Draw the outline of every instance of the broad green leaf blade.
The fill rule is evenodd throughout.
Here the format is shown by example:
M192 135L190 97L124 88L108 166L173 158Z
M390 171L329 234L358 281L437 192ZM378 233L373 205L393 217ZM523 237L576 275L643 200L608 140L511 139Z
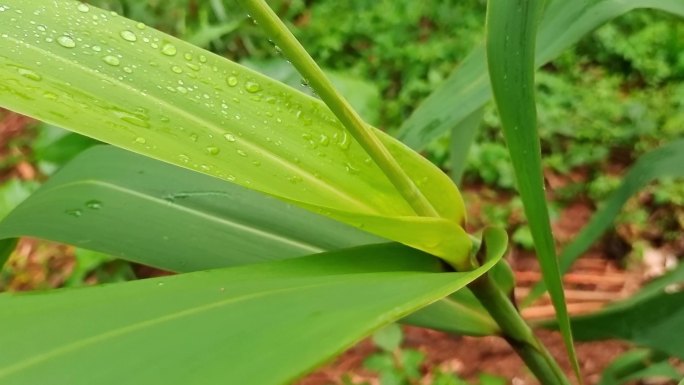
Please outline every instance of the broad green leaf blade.
M630 197L654 180L665 177L684 177L684 138L672 142L660 148L641 156L624 177L623 182L615 192L611 194L604 204L571 243L566 246L560 256L560 269L561 273L567 272L576 259L580 257L592 244L597 241L611 225L623 206ZM541 283L534 287L528 296L523 302L522 306L529 305L546 291L545 285Z
M434 91L404 123L397 136L405 143L416 150L422 150L431 142L459 125L465 119L486 103L491 98L484 46L477 46L438 89ZM627 12L641 8L650 8L660 10L684 17L684 2L677 0L575 0L571 1L551 1L545 10L538 32L535 63L538 67L552 60L583 37L601 25Z
M13 348L0 355L0 382L7 385L49 383L90 384L153 383L177 384L208 383L278 385L292 381L383 325L463 287L497 262L493 260L475 271L464 273L439 273L439 260L397 244L367 247L282 261L90 288L59 290L42 294L0 295L0 345Z
M376 134L435 208L441 217L407 226L415 214L383 173L320 101L237 64L143 25L105 11L73 1L7 0L0 15L0 105L123 148L232 182L331 215L345 213L337 220L345 220L370 232L396 240L445 258L466 258L462 251L469 248L469 240L463 236L457 243L462 246L458 251L428 239L437 235L456 237L465 215L460 194L448 177L428 161L399 142L375 129ZM409 242L402 238L425 233L426 241L414 236ZM372 223L361 223L373 217Z
M236 185L109 146L98 146L85 152L63 169L0 223L0 238L31 236L66 243L172 271L185 272L294 257L383 241L382 240L343 224Z
M534 54L537 23L545 2L536 0L489 0L487 12L487 57L494 98L498 109L504 134L511 156L518 188L535 245L538 260L555 309L570 361L573 366L577 379L581 382L578 362L575 351L565 299L545 197L541 163L541 150L536 124L536 110L534 88Z
M578 340L624 339L638 345L651 348L684 359L684 336L681 332L681 326L684 322L684 264L680 264L675 270L645 286L640 292L626 300L617 302L598 312L590 315L575 317L572 322L575 335Z

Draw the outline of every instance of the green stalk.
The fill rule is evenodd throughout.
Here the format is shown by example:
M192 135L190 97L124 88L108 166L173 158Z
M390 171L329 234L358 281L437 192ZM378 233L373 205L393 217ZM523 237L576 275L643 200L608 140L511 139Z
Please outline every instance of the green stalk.
M570 385L569 381L550 353L534 334L530 327L524 320L511 301L493 281L488 272L469 285L470 289L500 327L504 338L522 359L528 367L543 385Z
M356 140L383 171L390 181L418 215L430 217L437 217L438 213L377 137L350 105L338 92L314 60L264 0L237 0L277 45L288 59Z
M319 96L381 169L418 215L434 217L438 216L437 212L380 141L351 106L337 91L318 65L264 0L237 0L265 31ZM555 384L566 385L570 384L550 354L536 338L511 302L493 282L488 273L469 286L499 325L505 337L543 384ZM459 266L456 270L463 270L463 266Z

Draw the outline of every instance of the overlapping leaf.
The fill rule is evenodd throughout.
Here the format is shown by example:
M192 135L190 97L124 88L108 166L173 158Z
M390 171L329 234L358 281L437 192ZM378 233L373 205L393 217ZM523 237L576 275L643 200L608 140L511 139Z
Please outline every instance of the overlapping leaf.
M37 192L0 222L0 238L31 236L70 244L176 272L187 272L294 257L380 242L384 240L343 224L236 185L108 146L98 146L82 154L53 177Z
M497 257L474 271L466 273L440 273L440 261L410 248L394 244L371 246L340 252L275 262L90 288L60 290L44 294L0 295L0 345L7 347L0 356L0 382L10 385L48 383L91 384L150 383L180 384L197 383L232 383L262 385L287 383L328 359L375 329L463 287L497 262Z
M376 130L378 136L442 217L419 219L385 176L321 102L232 62L140 24L78 2L63 0L52 2L10 0L3 3L0 20L0 105L142 154L217 177L269 194L442 257L463 258L469 252L470 244L461 226L464 219L463 203L457 190L441 171L397 141ZM448 236L453 242L442 242Z
M71 244L175 272L188 272L282 259L380 242L384 241L361 231L242 187L109 146L98 146L78 156L0 223L0 238L30 236ZM497 333L498 327L465 288L449 298L422 309L405 322L462 334L487 335ZM12 239L0 240L0 261L14 246ZM502 244L492 249L503 255Z

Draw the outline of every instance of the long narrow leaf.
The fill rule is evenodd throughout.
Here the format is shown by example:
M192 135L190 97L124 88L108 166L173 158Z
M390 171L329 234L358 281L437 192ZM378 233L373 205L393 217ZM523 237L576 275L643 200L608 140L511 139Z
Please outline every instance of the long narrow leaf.
M10 385L47 383L80 384L162 383L167 384L212 383L264 385L289 383L381 326L463 287L497 262L494 258L481 268L467 273L439 273L439 260L403 246L383 245L283 261L91 288L63 290L42 294L0 295L0 345L6 348L0 356L0 382Z
M549 288L550 293L570 360L573 365L577 378L580 379L579 367L574 346L554 244L544 190L541 165L541 150L536 124L536 110L534 88L534 53L537 22L543 6L543 1L531 0L490 0L488 4L487 17L487 58L494 97L501 119L504 135L510 152L518 187L534 241L544 280Z
M31 196L0 223L0 238L30 236L66 243L172 271L185 272L301 256L384 241L369 234L245 188L109 146L98 146L82 154L52 178L36 193Z
M478 46L469 55L438 89L433 92L403 124L398 135L403 142L417 150L424 149L430 142L452 130L475 111L483 106L491 98L484 46ZM657 9L684 17L684 2L677 0L580 0L564 1L550 1L545 11L538 32L535 64L540 66L552 60L583 37L601 25L632 10L643 8Z
M561 273L567 272L575 261L595 242L600 238L613 222L623 206L630 197L654 180L665 177L684 177L684 140L677 140L644 155L636 162L625 176L623 182L615 192L611 194L597 213L593 215L590 221L574 239L571 243L564 248L560 256L560 269ZM545 292L546 288L542 282L533 288L528 296L521 305L525 306L530 304Z
M0 105L121 147L158 159L239 184L308 208L369 231L445 258L463 259L467 256L471 244L461 226L465 218L462 198L449 178L427 160L378 130L374 132L438 212L441 218L413 220L415 213L382 172L320 101L230 61L150 28L119 16L75 1L8 0L3 3L0 23ZM447 236L457 241L441 243Z

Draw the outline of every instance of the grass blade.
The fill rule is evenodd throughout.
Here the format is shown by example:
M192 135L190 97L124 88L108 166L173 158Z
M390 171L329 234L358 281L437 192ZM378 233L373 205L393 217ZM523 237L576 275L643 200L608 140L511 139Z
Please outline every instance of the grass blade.
M534 88L534 54L537 23L543 7L543 1L531 0L490 0L488 4L487 17L487 56L494 97L500 116L505 138L510 152L518 187L534 241L544 280L548 287L564 339L569 357L579 381L581 381L563 290L545 196L541 164L541 153L536 124L536 110Z
M560 256L560 269L561 273L567 272L576 259L580 257L592 244L598 240L611 225L623 206L630 197L654 180L665 177L684 177L684 140L677 140L640 157L625 176L622 183L615 192L608 197L605 203L576 237L573 241L564 248ZM546 289L544 283L539 283L532 289L527 298L520 305L527 306L542 295Z

